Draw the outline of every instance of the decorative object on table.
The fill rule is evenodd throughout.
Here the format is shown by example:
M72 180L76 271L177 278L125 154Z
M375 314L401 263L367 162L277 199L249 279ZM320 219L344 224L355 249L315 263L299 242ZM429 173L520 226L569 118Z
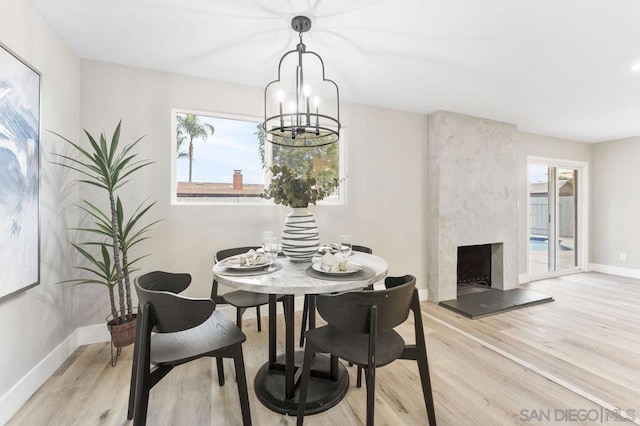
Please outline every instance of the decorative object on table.
M39 218L40 84L40 73L17 55L0 43L0 300L37 285L40 281Z
M274 165L269 169L273 175L270 183L261 196L266 199L273 199L274 203L292 207L294 211L288 215L282 233L281 241L283 253L294 262L305 262L310 261L319 248L319 234L314 215L306 210L309 204L314 204L328 195L338 186L338 180L334 179L319 185L315 178L310 176L300 176L292 172L289 167Z
M140 160L133 150L142 138L120 147L120 121L109 141L103 132L98 140L85 130L91 148L87 149L56 133L51 132L65 141L74 154L54 154L59 160L56 164L78 172L81 177L78 181L101 189L107 194L104 201L106 208L101 208L92 200L83 199L79 207L92 223L86 227L72 228L82 236L86 236L86 240L71 244L81 256L84 262L74 267L87 274L83 277L64 281L75 285L82 284L97 284L104 285L108 291L111 313L107 318L107 325L112 337L112 366L115 366L122 347L133 343L135 335L135 323L137 315L134 310L131 295L130 274L137 270L134 264L147 255L138 255L132 257L131 249L148 238L147 233L152 225L159 221L144 224L141 222L144 216L155 203L142 202L132 213L127 213L117 192L123 185L132 180L134 173L151 164L150 160ZM116 306L116 292L119 298Z
M282 233L282 251L292 262L309 262L313 258L319 247L319 233L314 215L303 208L294 208L293 212L289 213L285 221Z
M294 50L287 51L280 60L277 79L266 85L264 99L264 121L262 125L266 140L274 144L295 147L316 147L330 144L338 141L340 136L339 91L337 84L332 80L325 78L324 62L318 54L312 51L307 51L306 46L302 41L302 35L311 29L311 20L304 16L295 16L291 22L292 29L298 33L300 41ZM315 66L310 73L305 73L307 67ZM296 88L293 93L286 91L292 87Z

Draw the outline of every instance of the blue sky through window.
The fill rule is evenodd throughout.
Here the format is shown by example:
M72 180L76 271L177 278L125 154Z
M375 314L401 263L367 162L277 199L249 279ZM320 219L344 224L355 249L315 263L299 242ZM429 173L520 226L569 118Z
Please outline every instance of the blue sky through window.
M200 123L210 123L215 129L213 136L208 136L206 141L199 139L194 142L192 182L228 183L232 182L232 175L236 169L242 170L244 184L264 184L264 172L261 165L258 149L258 141L255 134L258 123L240 120L210 117L199 115ZM176 178L178 182L188 182L188 158L177 159L176 166ZM184 149L188 151L188 140Z
M547 166L532 165L530 168L530 178L529 182L532 183L547 182L548 178L548 170Z

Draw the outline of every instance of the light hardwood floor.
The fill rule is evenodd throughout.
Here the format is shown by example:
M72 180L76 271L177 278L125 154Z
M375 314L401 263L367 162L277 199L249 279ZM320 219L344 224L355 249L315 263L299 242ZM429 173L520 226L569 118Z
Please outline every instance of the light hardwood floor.
M554 296L554 302L472 321L430 303L422 304L437 419L440 425L530 425L556 423L560 419L566 424L621 424L602 409L616 407L640 417L640 320L639 315L640 281L594 273L584 273L527 284L521 287ZM114 369L109 366L109 345L97 344L80 348L21 409L8 424L15 425L118 425L127 424L126 415L132 348L128 347ZM232 365L225 363L227 385L218 387L214 363L208 359L201 359L176 369L151 391L148 425L241 425L240 412ZM426 412L420 388L416 362L397 361L377 371L376 425L426 425ZM248 338L244 346L253 422L257 425L294 425L296 419L273 413L261 405L253 392L253 378L257 370L266 360L267 332L255 332L255 322L247 320L244 329ZM307 425L357 425L363 423L365 412L365 390L355 388L355 370L350 369L351 386L346 398L332 410L305 419ZM407 341L413 341L412 324L406 323L398 329Z

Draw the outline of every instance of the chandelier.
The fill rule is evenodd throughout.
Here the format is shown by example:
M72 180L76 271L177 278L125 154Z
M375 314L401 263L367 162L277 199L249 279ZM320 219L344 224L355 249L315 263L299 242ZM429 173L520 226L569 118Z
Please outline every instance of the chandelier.
M266 85L264 99L264 121L262 125L266 140L276 145L296 147L316 147L338 142L341 128L339 116L339 92L337 84L332 80L325 78L324 62L317 53L307 50L302 40L303 33L311 29L311 20L304 16L295 16L291 22L291 28L298 33L300 40L295 49L285 53L280 60L278 67L278 78Z

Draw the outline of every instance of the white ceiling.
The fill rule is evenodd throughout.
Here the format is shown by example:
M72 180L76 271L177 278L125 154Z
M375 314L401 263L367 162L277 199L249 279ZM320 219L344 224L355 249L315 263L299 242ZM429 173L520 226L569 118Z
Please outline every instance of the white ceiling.
M312 30L303 37L308 48L323 56L328 76L339 84L342 100L422 113L427 113L442 109L516 124L523 131L590 142L640 135L640 72L630 72L633 65L640 62L640 0L247 0L31 0L41 13L80 57L261 87L275 78L278 60L285 51L296 47L297 35L290 27L290 18L301 13L313 19Z

